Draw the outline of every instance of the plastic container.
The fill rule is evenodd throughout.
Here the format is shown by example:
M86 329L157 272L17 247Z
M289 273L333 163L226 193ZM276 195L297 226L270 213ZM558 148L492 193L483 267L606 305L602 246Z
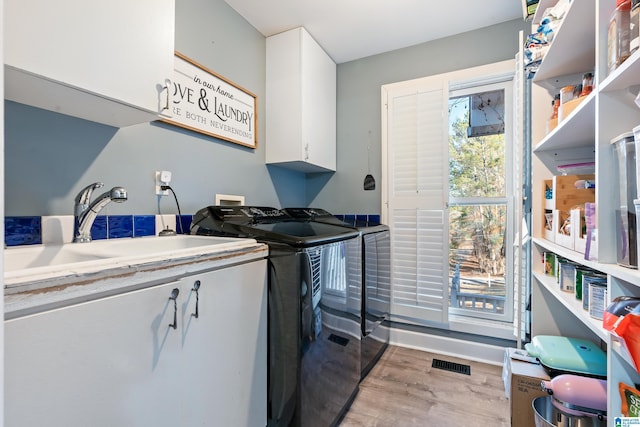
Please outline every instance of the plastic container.
M582 162L578 163L570 163L566 164L558 165L556 169L562 175L574 175L591 174L595 173L595 162Z
M635 138L633 132L627 132L611 140L617 161L615 167L618 179L617 184L619 191L615 193L614 205L616 209L616 244L617 264L627 267L637 268L637 243L636 214L633 200L637 198L636 151Z
M558 110L560 106L560 94L556 94L552 102L552 113L547 123L546 134L550 133L557 126L558 122Z
M615 9L608 28L608 59L607 63L610 74L615 69L630 56L630 28L631 0L617 0Z
M592 92L593 88L593 73L589 72L584 74L582 80L582 90L580 94L580 97L586 96L590 94ZM640 3L640 0L635 0L639 1Z
M636 231L640 233L640 199L634 199L634 204L636 215ZM636 252L640 254L640 236L636 236Z
M586 228L585 245L584 260L597 260L598 251L597 242L596 215L596 203L585 202L585 222Z
M573 85L568 85L561 88L560 97L560 105L564 104L574 99L575 98L574 93L575 86Z
M640 46L640 0L632 0L632 6L630 14L630 54L633 54Z
M640 125L633 128L634 141L636 153L640 153ZM636 155L636 171L640 171L640 159ZM636 175L636 189L640 189L640 176ZM634 199L640 199L640 194L636 194Z

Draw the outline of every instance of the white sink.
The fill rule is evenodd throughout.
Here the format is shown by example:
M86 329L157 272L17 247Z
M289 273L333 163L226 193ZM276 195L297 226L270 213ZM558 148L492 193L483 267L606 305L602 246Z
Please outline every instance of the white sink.
M176 236L131 238L100 240L87 243L71 243L59 245L38 245L8 248L4 250L4 278L5 288L19 287L27 283L39 282L65 277L95 274L106 275L110 270L135 267L143 264L158 263L184 258L191 258L245 248L256 244L256 240L224 237L177 235Z
M107 256L91 253L75 244L68 245L55 245L47 246L41 245L10 248L4 250L4 271L7 272L53 265L77 263L78 262L92 261L105 258Z

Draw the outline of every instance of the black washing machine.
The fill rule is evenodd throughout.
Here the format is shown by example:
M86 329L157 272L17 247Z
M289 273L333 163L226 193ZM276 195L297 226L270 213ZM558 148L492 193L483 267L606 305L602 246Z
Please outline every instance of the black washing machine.
M390 235L389 226L380 223L355 218L351 221L343 221L323 209L309 208L285 208L284 211L292 217L313 222L349 227L358 230L361 236L361 261L351 280L356 281L362 289L362 306L361 331L362 335L361 360L361 377L364 378L370 370L377 362L388 346L389 340L389 327L378 327L389 320L391 296L390 279L391 281Z
M199 210L193 217L190 234L253 238L269 246L268 350L268 426L301 426L320 427L336 425L357 393L361 372L361 288L349 282L348 267L361 257L359 233L355 230L335 225L296 220L281 210L269 207L235 206L210 206Z

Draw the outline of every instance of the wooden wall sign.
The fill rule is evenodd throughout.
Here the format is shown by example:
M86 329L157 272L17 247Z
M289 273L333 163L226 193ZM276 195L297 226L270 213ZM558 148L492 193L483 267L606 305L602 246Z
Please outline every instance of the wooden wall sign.
M257 148L257 96L185 56L179 52L175 52L175 63L172 83L173 87L172 98L172 117L160 121L252 148Z

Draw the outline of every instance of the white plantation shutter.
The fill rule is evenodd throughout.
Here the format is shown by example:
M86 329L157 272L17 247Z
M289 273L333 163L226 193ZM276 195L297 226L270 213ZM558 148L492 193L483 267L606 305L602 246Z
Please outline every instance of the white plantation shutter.
M388 188L388 217L386 221L391 229L392 283L392 311L394 315L444 323L447 319L448 299L448 214L446 208L448 193L448 132L447 128L448 90L447 82L440 78L422 79L419 92L414 89L393 88L386 91L387 123Z

